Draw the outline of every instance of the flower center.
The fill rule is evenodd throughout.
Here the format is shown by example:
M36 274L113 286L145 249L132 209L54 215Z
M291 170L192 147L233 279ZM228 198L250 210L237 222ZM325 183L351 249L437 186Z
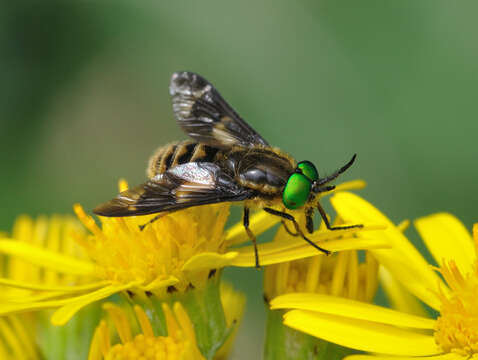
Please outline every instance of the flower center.
M105 358L109 360L124 359L152 359L183 359L188 360L197 358L192 350L192 346L188 342L184 342L176 340L171 337L152 337L139 334L130 341L123 344L117 344L112 347Z
M131 318L129 312L124 308L112 303L106 303L102 305L109 315L109 319L122 342L111 347L111 329L106 320L102 320L96 329L91 343L89 359L94 360L106 359L106 360L129 359L162 359L204 360L197 346L193 325L184 309L180 303L175 303L172 310L169 305L162 303L168 336L156 336L149 318L144 309L137 305L133 307L136 319ZM133 337L133 331L142 330L139 334ZM140 329L134 325L138 324Z
M478 353L478 263L475 263L475 270L463 277L453 261L452 261L441 268L441 272L450 287L452 291L448 296L442 295L441 315L437 320L435 331L435 339L445 352L453 352L464 356Z
M177 278L179 282L174 285L176 290L182 291L188 288L190 284L195 287L199 285L207 279L208 271L200 274L184 273L183 266L191 257L204 252L222 253L225 251L224 234L223 230L229 213L229 205L219 204L186 209L166 215L147 225L144 229L140 231L140 226L145 224L155 216L148 216L108 218L100 217L102 227L98 227L92 218L86 215L79 205L75 206L75 210L79 218L92 233L86 240L77 239L86 250L91 259L96 263L98 271L98 277L121 283L140 281L141 285L156 284L171 277Z

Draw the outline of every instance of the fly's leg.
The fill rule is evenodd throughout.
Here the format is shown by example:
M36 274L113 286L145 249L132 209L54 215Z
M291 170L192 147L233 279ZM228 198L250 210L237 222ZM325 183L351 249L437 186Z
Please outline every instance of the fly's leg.
M318 201L317 204L317 208L320 214L320 215L324 222L328 230L341 230L353 228L361 228L364 226L361 224L352 225L340 226L331 226L328 219L326 213Z
M145 227L153 223L159 219L167 214L167 212L165 212L157 215L150 220L144 224L140 225L139 226L140 231L143 231Z
M328 255L332 254L331 253L330 251L323 248L319 246L305 236L301 230L298 223L297 222L293 216L284 212L279 211L269 208L263 208L263 210L273 215L281 217L290 221L293 223L296 230L299 235L312 246L318 250Z
M245 207L244 208L243 221L243 225L251 241L253 242L255 254L255 267L260 270L259 258L256 240L256 238L252 231L249 228L249 208Z
M306 222L306 228L309 233L313 233L314 229L313 218L313 208L306 208L305 212Z
M313 217L313 208L307 208L305 212L306 220L306 229L307 229L309 233L313 233L313 231L314 227L312 215ZM288 227L284 219L281 219L281 222L287 233L292 236L298 236L301 235L297 232L292 232Z
M290 230L287 225L285 221L283 220L285 219L281 219L281 222L284 228L289 235L294 236L299 236L299 234L300 233L296 232L295 233Z

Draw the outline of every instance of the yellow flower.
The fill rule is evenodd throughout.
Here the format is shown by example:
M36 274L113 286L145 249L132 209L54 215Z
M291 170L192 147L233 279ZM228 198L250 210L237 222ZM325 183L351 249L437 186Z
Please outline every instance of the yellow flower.
M140 230L139 225L144 224L151 216L120 218L100 218L102 225L101 230L91 217L87 216L79 205L75 205L75 211L80 219L92 234L85 239L78 239L96 266L96 277L118 284L131 284L128 290L133 291L137 290L148 291L159 297L164 296L167 291L184 291L189 287L202 287L207 280L210 270L220 268L229 263L235 256L235 252L226 252L223 229L229 214L229 204L219 204L192 208L170 214L147 226L144 230Z
M75 232L80 236L85 233L80 223L75 219L69 216L54 215L50 217L41 216L35 220L23 214L16 219L11 236L14 241L7 240L6 233L0 240L0 252L16 256L2 256L4 266L0 268L0 284L8 287L0 295L1 302L11 299L30 298L38 289L29 287L28 284L35 283L41 284L43 288L63 286L67 286L72 283L84 283L92 280L87 277L83 276L82 272L58 272L53 270L57 267L64 269L65 264L53 256L52 263L43 263L45 253L60 254L74 256L79 259L85 259L85 253L70 235ZM27 248L33 259L23 255Z
M197 346L194 327L181 303L175 302L172 310L165 302L162 307L167 326L168 336L159 336L154 333L153 326L146 312L139 305L134 305L135 318L128 317L128 313L119 306L111 303L105 303L102 307L107 311L121 342L113 345L108 326L107 320L102 320L96 330L92 339L88 360L94 360L139 359L204 360ZM139 323L140 332L133 336L133 332L136 327Z
M45 317L45 313L29 313L17 314L0 317L0 358L29 359L49 358L55 354L59 355L71 350L72 353L81 354L82 335L76 342L67 341L67 336L81 327L81 334L87 332L90 320L96 322L96 313L83 314L82 319L71 324L68 329L52 329L49 322ZM49 267L43 267L17 256L0 256L0 282L2 289L0 296L1 303L14 302L21 307L26 303L52 295L54 290L60 288L66 289L72 283L81 284L91 282L91 278L71 273L61 273L54 271ZM47 249L53 253L70 255L85 259L86 255L72 237L70 232L84 233L83 228L79 222L70 216L64 216L54 215L50 217L40 216L36 220L24 215L18 217L14 224L11 236L18 244L12 244L3 240L0 241L0 248L15 248L19 253L25 247L33 247L42 257L42 249ZM54 349L50 346L52 338L56 338ZM40 289L45 290L41 297L36 293ZM37 288L30 287L32 283L38 284ZM3 237L8 236L4 232Z
M311 295L306 299L295 299L286 294L274 300L279 307L293 309L285 314L284 324L317 337L354 349L371 352L377 355L354 355L346 358L351 360L459 359L478 359L478 224L474 229L474 241L461 222L451 215L442 213L418 219L415 224L425 243L439 265L438 271L442 274L442 279L404 236L401 227L396 227L382 214L370 204L352 194L340 193L331 200L346 221L378 221L388 223L387 229L374 234L389 240L394 245L392 249L371 250L376 258L388 269L382 272L386 292L392 297L392 304L396 304L402 311L394 310L346 299L336 299L321 295ZM406 293L405 289L440 313L436 320L424 316L416 301Z
M0 252L58 273L74 275L94 279L80 285L73 281L67 286L47 286L43 283L28 281L12 283L11 279L0 279L0 283L25 288L35 292L35 296L19 303L16 298L0 303L0 315L49 308L60 308L52 315L52 322L57 325L65 324L76 312L87 305L106 298L116 293L128 291L133 294L152 294L160 298L167 293L205 286L207 279L216 270L228 265L246 267L255 266L254 250L252 245L232 250L231 246L246 242L248 238L241 222L225 233L224 227L229 211L229 204L218 204L192 208L172 213L162 217L141 231L138 226L144 224L154 215L120 218L100 218L102 226L98 226L92 217L88 216L78 204L74 207L76 214L91 234L87 236L81 232L71 232L88 255L88 259L79 258L7 238L0 239ZM259 255L262 266L316 255L318 251L299 238L282 242L278 241L259 245ZM333 251L345 250L357 248L356 241L353 236L344 236L338 239L336 232L325 232L312 239L320 241L332 238L327 244L327 249ZM279 222L278 218L259 211L251 217L250 228L257 235ZM361 187L364 182L357 181L338 185L337 190ZM119 190L126 190L127 184L121 181Z
M288 293L287 306L295 306L320 294L339 299L343 297L368 302L373 301L378 285L378 263L368 250L360 255L358 250L378 248L388 246L385 242L370 236L378 229L385 228L378 223L374 225L366 225L362 228L328 231L323 223L319 230L310 235L311 239L317 240L321 237L328 237L325 241L319 243L327 249L332 241L338 241L345 245L347 240L351 244L348 251L341 251L330 256L317 255L304 259L294 260L267 266L264 273L264 294L267 302L272 299L267 319L267 332L265 352L265 359L314 358L320 354L326 358L347 353L344 349L317 340L299 333L289 328L284 328L282 324L283 308L282 304L273 298ZM282 226L274 237L274 242L285 243L289 242L294 238ZM334 225L339 226L344 223L338 210ZM297 219L304 227L305 219L304 215L298 215Z
M378 283L377 275L378 263L368 251L365 252L365 262L359 263L358 249L369 249L388 246L380 241L372 241L367 237L357 238L356 233L365 234L381 227L375 226L367 226L355 230L354 228L341 231L334 231L337 241L343 241L343 236L355 243L356 250L341 251L330 256L317 255L304 259L295 260L267 266L264 273L264 291L266 299L270 300L277 296L289 293L318 293L346 297L368 302L372 301L376 291ZM277 232L274 241L283 242L291 241L292 236L282 227ZM322 229L309 236L313 239L328 234L327 230ZM335 240L330 239L323 242L324 246Z
M133 305L134 315L129 310L130 306L123 307L110 303L106 303L102 306L107 312L120 339L120 343L113 345L107 320L103 319L97 328L91 342L89 360L138 358L139 359L182 359L186 360L205 359L200 351L196 333L195 325L186 310L180 302L174 302L172 307L163 301L160 307L161 314L157 314L157 309L145 309L138 305ZM235 291L228 283L221 283L221 298L228 328L235 332L241 319L244 308L245 299L244 295ZM229 333L226 341L214 356L216 360L226 359L232 345L234 334ZM165 325L158 324L159 319L164 319Z

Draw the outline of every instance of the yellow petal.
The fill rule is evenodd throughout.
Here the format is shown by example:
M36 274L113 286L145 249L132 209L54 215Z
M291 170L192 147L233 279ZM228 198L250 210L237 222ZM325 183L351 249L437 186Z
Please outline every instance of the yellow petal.
M180 302L175 302L173 305L173 309L175 317L181 329L184 333L187 339L191 339L195 344L196 340L196 336L193 323L191 321L186 311Z
M5 303L0 303L0 315L5 315L18 313L25 312L29 312L44 309L48 309L57 307L62 306L70 302L72 298L61 298L63 299L58 299L46 301L36 301L16 303L11 302Z
M368 223L372 222L377 223L384 224L388 227L382 231L371 232L366 234L367 238L378 238L389 243L394 248L389 250L385 249L372 250L373 255L384 265L388 268L397 279L410 291L433 308L438 309L441 303L437 296L441 289L447 291L446 286L438 275L432 270L427 262L402 233L390 220L372 205L356 195L350 193L342 192L333 196L331 201L338 214L348 223ZM358 237L365 236L361 233L357 233Z
M100 325L97 326L94 332L92 339L90 343L90 347L88 356L88 360L103 360L103 354L101 350L101 343L102 333L103 329L106 324L105 320L101 320Z
M14 315L6 317L10 322L12 328L15 335L22 343L23 349L22 354L19 354L19 356L23 356L28 359L41 359L38 353L38 349L36 344L35 335L31 330L28 323L26 323L21 317Z
M70 320L72 316L82 308L94 302L101 300L121 291L132 288L139 283L137 282L130 282L132 283L113 285L113 284L88 294L83 295L78 297L69 299L70 301L65 305L55 311L51 318L52 325L63 325Z
M315 248L303 240L293 240L289 242L276 241L258 245L258 249L260 265L269 265L279 263L315 256L321 253ZM373 240L365 238L345 237L344 238L331 240L324 242L318 242L318 245L332 252L349 250L381 248L386 247L387 243L382 240ZM255 266L255 255L253 245L237 249L238 256L231 261L231 265L241 267L248 267Z
M176 337L181 334L180 327L169 305L168 304L163 302L161 305L166 323L166 327L168 331L168 335L174 337Z
M6 295L4 299L2 299L2 304L9 304L7 306L14 304L23 304L38 303L46 301L55 301L64 300L66 295L71 295L71 293L59 292L51 292L42 292L38 294L26 296L10 295L11 294Z
M0 333L2 336L2 342L4 341L6 346L10 347L12 353L16 355L13 358L17 356L25 355L23 347L19 338L10 327L6 319L2 317L0 320Z
M3 359L9 359L9 355L10 357L12 356L8 354L9 350L8 346L2 342L0 342L0 358Z
M107 311L111 319L114 324L119 336L122 343L124 344L131 341L133 337L130 325L125 311L119 306L112 303L108 302L102 305L103 309Z
M370 355L351 355L342 359L345 360L464 360L468 357L464 357L455 353L446 353L448 354L443 354L432 356L421 357L399 356L392 356Z
M407 313L426 317L428 314L427 312L418 300L399 283L384 266L380 266L379 271L379 276L381 284L386 294L388 299L391 304L392 308Z
M381 225L375 225L367 224L360 228L354 228L342 230L336 230L332 231L328 230L322 230L316 231L312 234L308 234L308 238L319 245L326 247L332 241L347 239L354 239L354 236L359 233L366 234L372 231L385 229L385 227ZM287 236L262 245L264 250L280 252L287 251L287 250L302 246L308 242L299 237ZM388 244L386 247L390 247ZM364 236L365 239L367 236Z
M32 290L52 291L65 293L70 292L78 292L90 290L96 288L102 287L112 282L108 281L101 281L82 285L60 286L46 285L31 283L9 279L4 278L0 278L0 285L3 285L11 287Z
M379 283L377 275L378 271L379 264L376 258L372 255L371 251L367 251L365 255L365 259L364 266L365 266L364 273L364 283L365 281L364 288L365 292L364 293L365 297L358 299L363 299L368 302L372 302L374 298L378 288Z
M427 329L433 329L435 325L435 320L399 312L394 310L371 304L357 301L341 297L312 293L291 293L277 297L271 301L270 305L271 309L294 309L305 310L341 316L345 319L347 318L367 321L404 327Z
M102 232L101 230L95 221L92 217L86 214L83 208L80 204L73 204L73 209L78 218L86 228L92 232L95 236L102 237Z
M441 353L436 344L432 335L427 335L383 324L308 311L298 310L292 310L284 315L284 324L295 329L336 344L358 350L385 354L407 356L427 356Z
M37 310L64 307L66 308L73 303L73 305L83 303L87 301L82 307L94 301L99 300L110 295L136 285L138 283L134 282L126 285L109 285L90 293L78 296L62 297L64 298L42 301L38 301L43 296L46 298L60 296L66 294L56 292L48 293L41 296L32 296L28 299L24 299L23 302L6 302L0 303L0 315L12 314L16 313L36 311Z
M129 185L126 179L120 179L118 182L118 188L119 192L122 192L128 190L129 186Z
M441 302L437 295L438 293L438 284L442 284L440 287L442 292L448 292L448 289L441 279L437 279L435 285L425 280L417 269L409 265L406 258L398 259L394 259L392 254L388 254L382 253L378 255L376 250L371 250L373 254L392 274L397 280L401 284L410 292L425 303L439 312ZM397 252L396 256L400 256L399 252Z
M447 262L453 259L456 263L462 274L466 274L472 271L475 258L474 245L470 234L465 227L454 215L444 213L437 214L417 219L414 223L423 240L438 264L443 266L443 261Z
M212 252L203 252L205 253L200 253L192 257L186 261L182 268L183 271L197 271L209 269L216 269L221 268L230 264L233 259L237 257L238 253L236 252L230 252L223 254L216 253Z
M94 267L93 263L79 260L75 258L50 251L22 242L6 239L0 239L0 253L7 254L21 259L41 267L63 273L77 275L94 275Z
M154 332L150 321L147 314L145 312L140 306L136 305L134 305L134 309L136 316L137 319L141 329L141 332L147 337L154 337Z
M348 190L357 190L365 188L367 184L364 180L351 180L353 181L349 181L336 185L335 189L331 192L347 191Z
M279 222L280 218L267 213L261 210L253 214L250 218L249 223L249 227L253 233L257 236L270 228ZM241 221L227 230L225 240L229 247L230 246L242 243L249 240L249 238Z
M402 220L397 226L397 229L402 232L404 232L408 229L410 225L410 222L407 218L406 220Z

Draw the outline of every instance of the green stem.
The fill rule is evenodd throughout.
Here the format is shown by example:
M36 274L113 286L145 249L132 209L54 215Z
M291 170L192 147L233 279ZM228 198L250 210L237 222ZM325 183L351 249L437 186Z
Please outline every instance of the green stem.
M204 289L189 290L181 296L180 301L186 309L191 320L195 327L198 346L204 356L208 359L212 359L217 351L223 344L228 336L229 332L226 326L226 322L222 305L220 298L219 283L219 276L216 276L209 280Z
M283 314L286 312L282 310L267 310L266 339L265 338L264 360L293 360L297 359L312 360L339 360L348 355L356 352L354 350L316 338L283 325Z
M212 360L220 347L224 344L231 332L227 327L220 296L220 271L215 276L211 277L202 289L190 289L183 293L173 292L166 298L161 299L153 297L139 301L133 298L133 302L140 302L148 311L154 330L157 335L166 335L166 327L164 315L160 304L166 302L172 306L176 301L180 302L186 310L191 321L194 325L198 347L205 358L209 360Z

